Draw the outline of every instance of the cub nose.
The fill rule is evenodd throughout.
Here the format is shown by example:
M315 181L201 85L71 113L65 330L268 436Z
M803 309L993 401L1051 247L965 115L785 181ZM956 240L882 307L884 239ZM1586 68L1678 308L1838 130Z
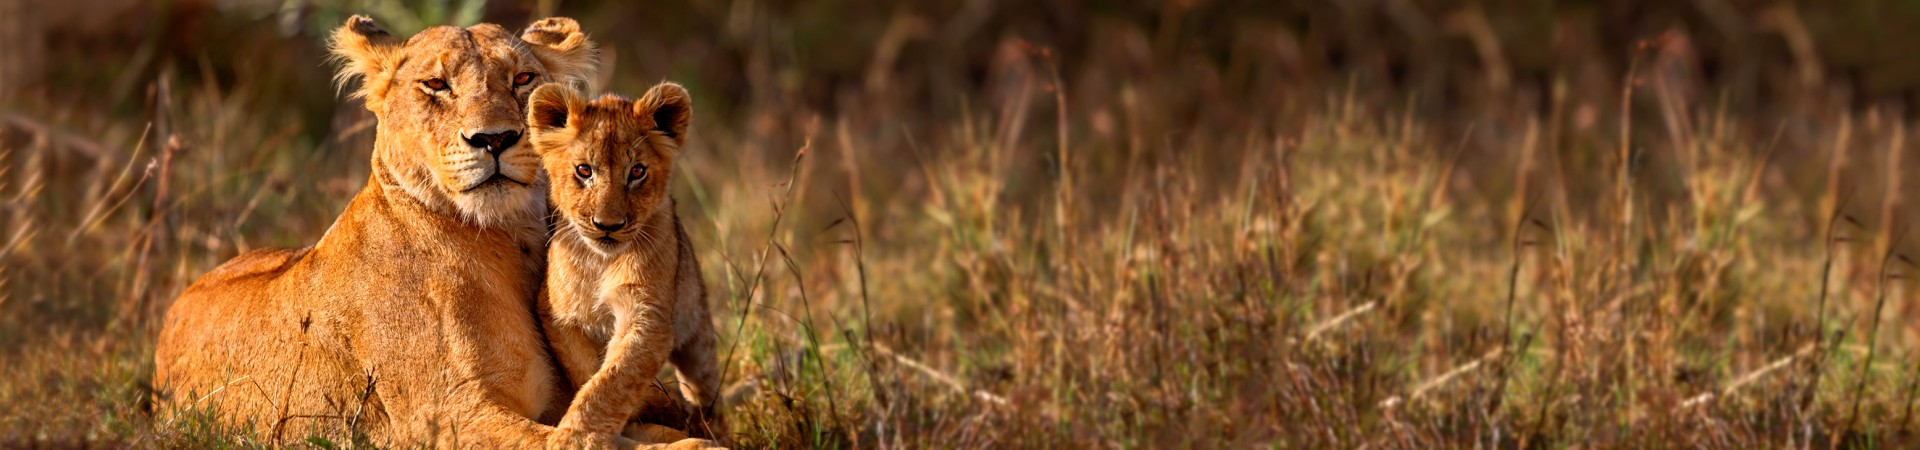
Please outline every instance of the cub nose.
M600 230L609 233L619 230L624 227L624 222L608 224L603 223L596 219L597 220L593 220L593 225Z
M503 150L513 147L521 137L520 131L505 131L505 132L477 134L463 138L471 147L478 149L484 149L489 153L498 156Z

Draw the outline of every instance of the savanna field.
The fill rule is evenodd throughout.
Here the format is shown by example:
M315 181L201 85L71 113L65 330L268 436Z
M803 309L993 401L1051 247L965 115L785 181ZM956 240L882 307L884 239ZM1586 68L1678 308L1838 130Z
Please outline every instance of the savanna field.
M515 30L548 15L577 18L603 51L594 90L636 96L661 79L683 83L694 98L694 128L674 179L680 214L699 252L721 338L729 444L747 448L1908 448L1920 444L1920 300L1912 293L1920 267L1920 136L1909 137L1920 102L1920 5L1889 1L1790 2L1324 1L1018 2L712 1L708 2L398 1L0 0L0 322L0 448L367 447L349 427L319 425L281 432L223 427L192 411L154 411L154 346L165 308L195 278L247 249L311 245L368 178L374 116L336 87L324 38L350 14L369 14L401 37L431 25L494 22Z

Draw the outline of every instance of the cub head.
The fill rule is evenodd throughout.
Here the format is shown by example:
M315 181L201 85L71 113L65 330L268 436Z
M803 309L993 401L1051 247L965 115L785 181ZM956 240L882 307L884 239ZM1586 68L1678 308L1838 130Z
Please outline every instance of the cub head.
M336 80L343 86L355 79L362 81L351 95L362 98L378 120L374 166L375 181L403 191L428 207L484 226L536 220L543 211L538 156L525 143L525 106L532 91L545 84L582 84L596 72L594 47L571 18L550 18L539 21L517 36L495 24L482 24L464 28L435 26L403 40L385 32L369 18L355 15L333 34L330 50L343 63Z
M541 157L549 178L552 207L558 212L560 233L572 234L601 254L615 254L636 239L670 239L644 232L646 221L661 214L670 214L669 181L675 159L685 142L691 119L690 95L678 84L662 82L635 101L608 94L589 103L575 89L555 84L543 86L533 92L527 119L531 143Z

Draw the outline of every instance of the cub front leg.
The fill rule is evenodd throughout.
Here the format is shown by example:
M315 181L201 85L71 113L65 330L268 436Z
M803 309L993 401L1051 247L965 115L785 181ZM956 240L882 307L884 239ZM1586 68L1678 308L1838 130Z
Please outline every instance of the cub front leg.
M695 325L696 329L692 340L674 350L671 356L682 393L695 406L696 418L689 420L688 431L698 437L719 438L727 432L727 427L719 411L720 396L722 389L717 357L718 337L710 320L700 320Z
M638 302L631 311L617 322L605 359L599 370L582 386L559 424L559 428L581 430L599 433L619 433L655 389L650 386L654 376L665 362L672 344L671 311L654 302Z

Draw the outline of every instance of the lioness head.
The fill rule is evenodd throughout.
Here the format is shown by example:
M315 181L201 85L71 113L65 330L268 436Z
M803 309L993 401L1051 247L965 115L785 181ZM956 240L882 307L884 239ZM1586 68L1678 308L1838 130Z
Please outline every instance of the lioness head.
M687 91L678 84L661 82L636 101L609 95L587 103L576 90L560 85L544 85L533 92L526 121L532 143L542 159L549 177L553 206L562 219L560 233L573 234L599 253L614 254L642 233L642 221L669 212L668 191L674 160L684 144L691 119L691 103ZM639 236L651 239L671 238L666 236Z
M484 225L536 219L544 207L536 187L540 184L538 156L523 144L525 104L534 89L548 83L581 84L595 72L594 49L573 19L549 18L534 23L518 37L493 23L463 28L445 26L431 27L403 41L385 32L369 18L355 15L334 33L331 45L334 55L344 63L336 78L342 85L356 78L363 82L351 95L362 98L379 121L374 163L376 181L394 185L427 206Z

